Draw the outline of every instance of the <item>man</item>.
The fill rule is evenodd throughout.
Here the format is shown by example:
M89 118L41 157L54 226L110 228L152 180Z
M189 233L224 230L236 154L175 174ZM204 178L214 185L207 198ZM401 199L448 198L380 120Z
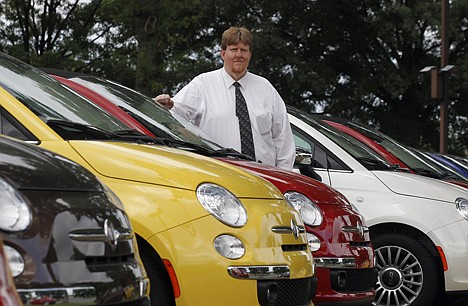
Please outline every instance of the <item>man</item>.
M224 62L223 68L198 75L172 98L165 93L154 98L157 102L206 131L214 141L227 148L233 148L252 157L259 162L279 167L288 170L292 170L295 157L295 145L284 102L277 91L268 80L247 71L252 53L252 35L248 30L242 27L231 27L223 33L221 45L221 56ZM243 100L247 104L248 112L245 116L241 115L242 105ZM253 145L249 143L249 139L253 139ZM248 122L244 125L243 116Z

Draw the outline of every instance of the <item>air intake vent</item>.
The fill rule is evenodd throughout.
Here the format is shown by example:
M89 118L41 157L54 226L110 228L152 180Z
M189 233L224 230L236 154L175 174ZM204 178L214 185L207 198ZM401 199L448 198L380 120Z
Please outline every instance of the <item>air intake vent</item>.
M293 244L289 245L282 245L282 248L283 252L303 251L307 250L307 245L305 244Z
M87 267L91 270L89 271L103 270L103 269L107 270L109 265L118 265L136 263L135 259L134 254L128 254L130 255L117 256L105 257L101 256L97 257L86 257L85 260Z

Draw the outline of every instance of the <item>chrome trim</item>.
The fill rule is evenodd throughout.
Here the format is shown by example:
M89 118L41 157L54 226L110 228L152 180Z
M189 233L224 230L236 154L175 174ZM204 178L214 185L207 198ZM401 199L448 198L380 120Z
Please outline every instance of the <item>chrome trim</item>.
M369 228L366 226L362 226L362 224L358 221L356 225L357 226L343 226L342 229L343 232L351 233L355 233L360 235L363 239L365 233L369 232Z
M17 291L20 296L21 300L24 302L23 306L33 306L37 304L32 302L36 299L39 299L45 296L50 297L54 299L56 304L69 303L66 305L94 305L97 298L96 291L94 287L72 287L68 288L59 288L37 289L18 289Z
M302 225L298 225L292 218L291 221L290 226L278 226L272 227L272 231L275 233L282 234L293 234L293 235L296 239L300 236L299 235L306 232L305 228L306 227Z
M45 296L53 298L55 302L49 304L61 304L66 303L66 305L73 306L96 305L98 299L95 287L90 286L85 287L74 287L30 289L16 289L25 306L34 306L38 303L32 303L35 299L39 299ZM150 287L149 286L149 278L139 279L139 281L133 285L129 285L123 289L124 293L128 288L132 295L122 295L120 303L128 302L142 298L143 299L148 299Z
M279 266L230 266L227 270L229 275L234 278L239 279L250 279L263 280L267 280L290 279L290 271L289 267L285 265Z
M318 257L314 257L314 262L317 268L341 269L352 269L357 268L355 258L341 258L333 257L335 258Z
M109 235L102 229L88 229L86 230L79 230L73 231L69 233L69 237L73 240L80 241L96 241L109 242ZM128 240L133 240L134 234L131 230L125 229L119 229L121 230L116 230L118 233L117 241Z

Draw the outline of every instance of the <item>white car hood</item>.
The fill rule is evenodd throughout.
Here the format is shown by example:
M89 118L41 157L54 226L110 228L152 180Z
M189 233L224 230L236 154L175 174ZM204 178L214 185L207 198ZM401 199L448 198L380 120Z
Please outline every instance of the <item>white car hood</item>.
M449 202L453 203L457 198L461 197L468 198L468 190L464 188L447 182L418 175L400 172L380 171L372 171L375 176L392 191L398 194L409 196L425 198Z

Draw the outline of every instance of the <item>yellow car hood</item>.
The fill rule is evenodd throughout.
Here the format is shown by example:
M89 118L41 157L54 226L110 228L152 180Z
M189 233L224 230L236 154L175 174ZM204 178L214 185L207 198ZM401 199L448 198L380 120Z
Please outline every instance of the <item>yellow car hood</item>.
M238 168L217 160L181 150L163 146L121 142L89 141L69 141L70 144L79 155L97 172L103 176L112 178L160 185L190 190L195 190L199 182L215 183L228 189L238 197L251 198L272 198L276 199L283 198L282 194L275 186L263 179Z

